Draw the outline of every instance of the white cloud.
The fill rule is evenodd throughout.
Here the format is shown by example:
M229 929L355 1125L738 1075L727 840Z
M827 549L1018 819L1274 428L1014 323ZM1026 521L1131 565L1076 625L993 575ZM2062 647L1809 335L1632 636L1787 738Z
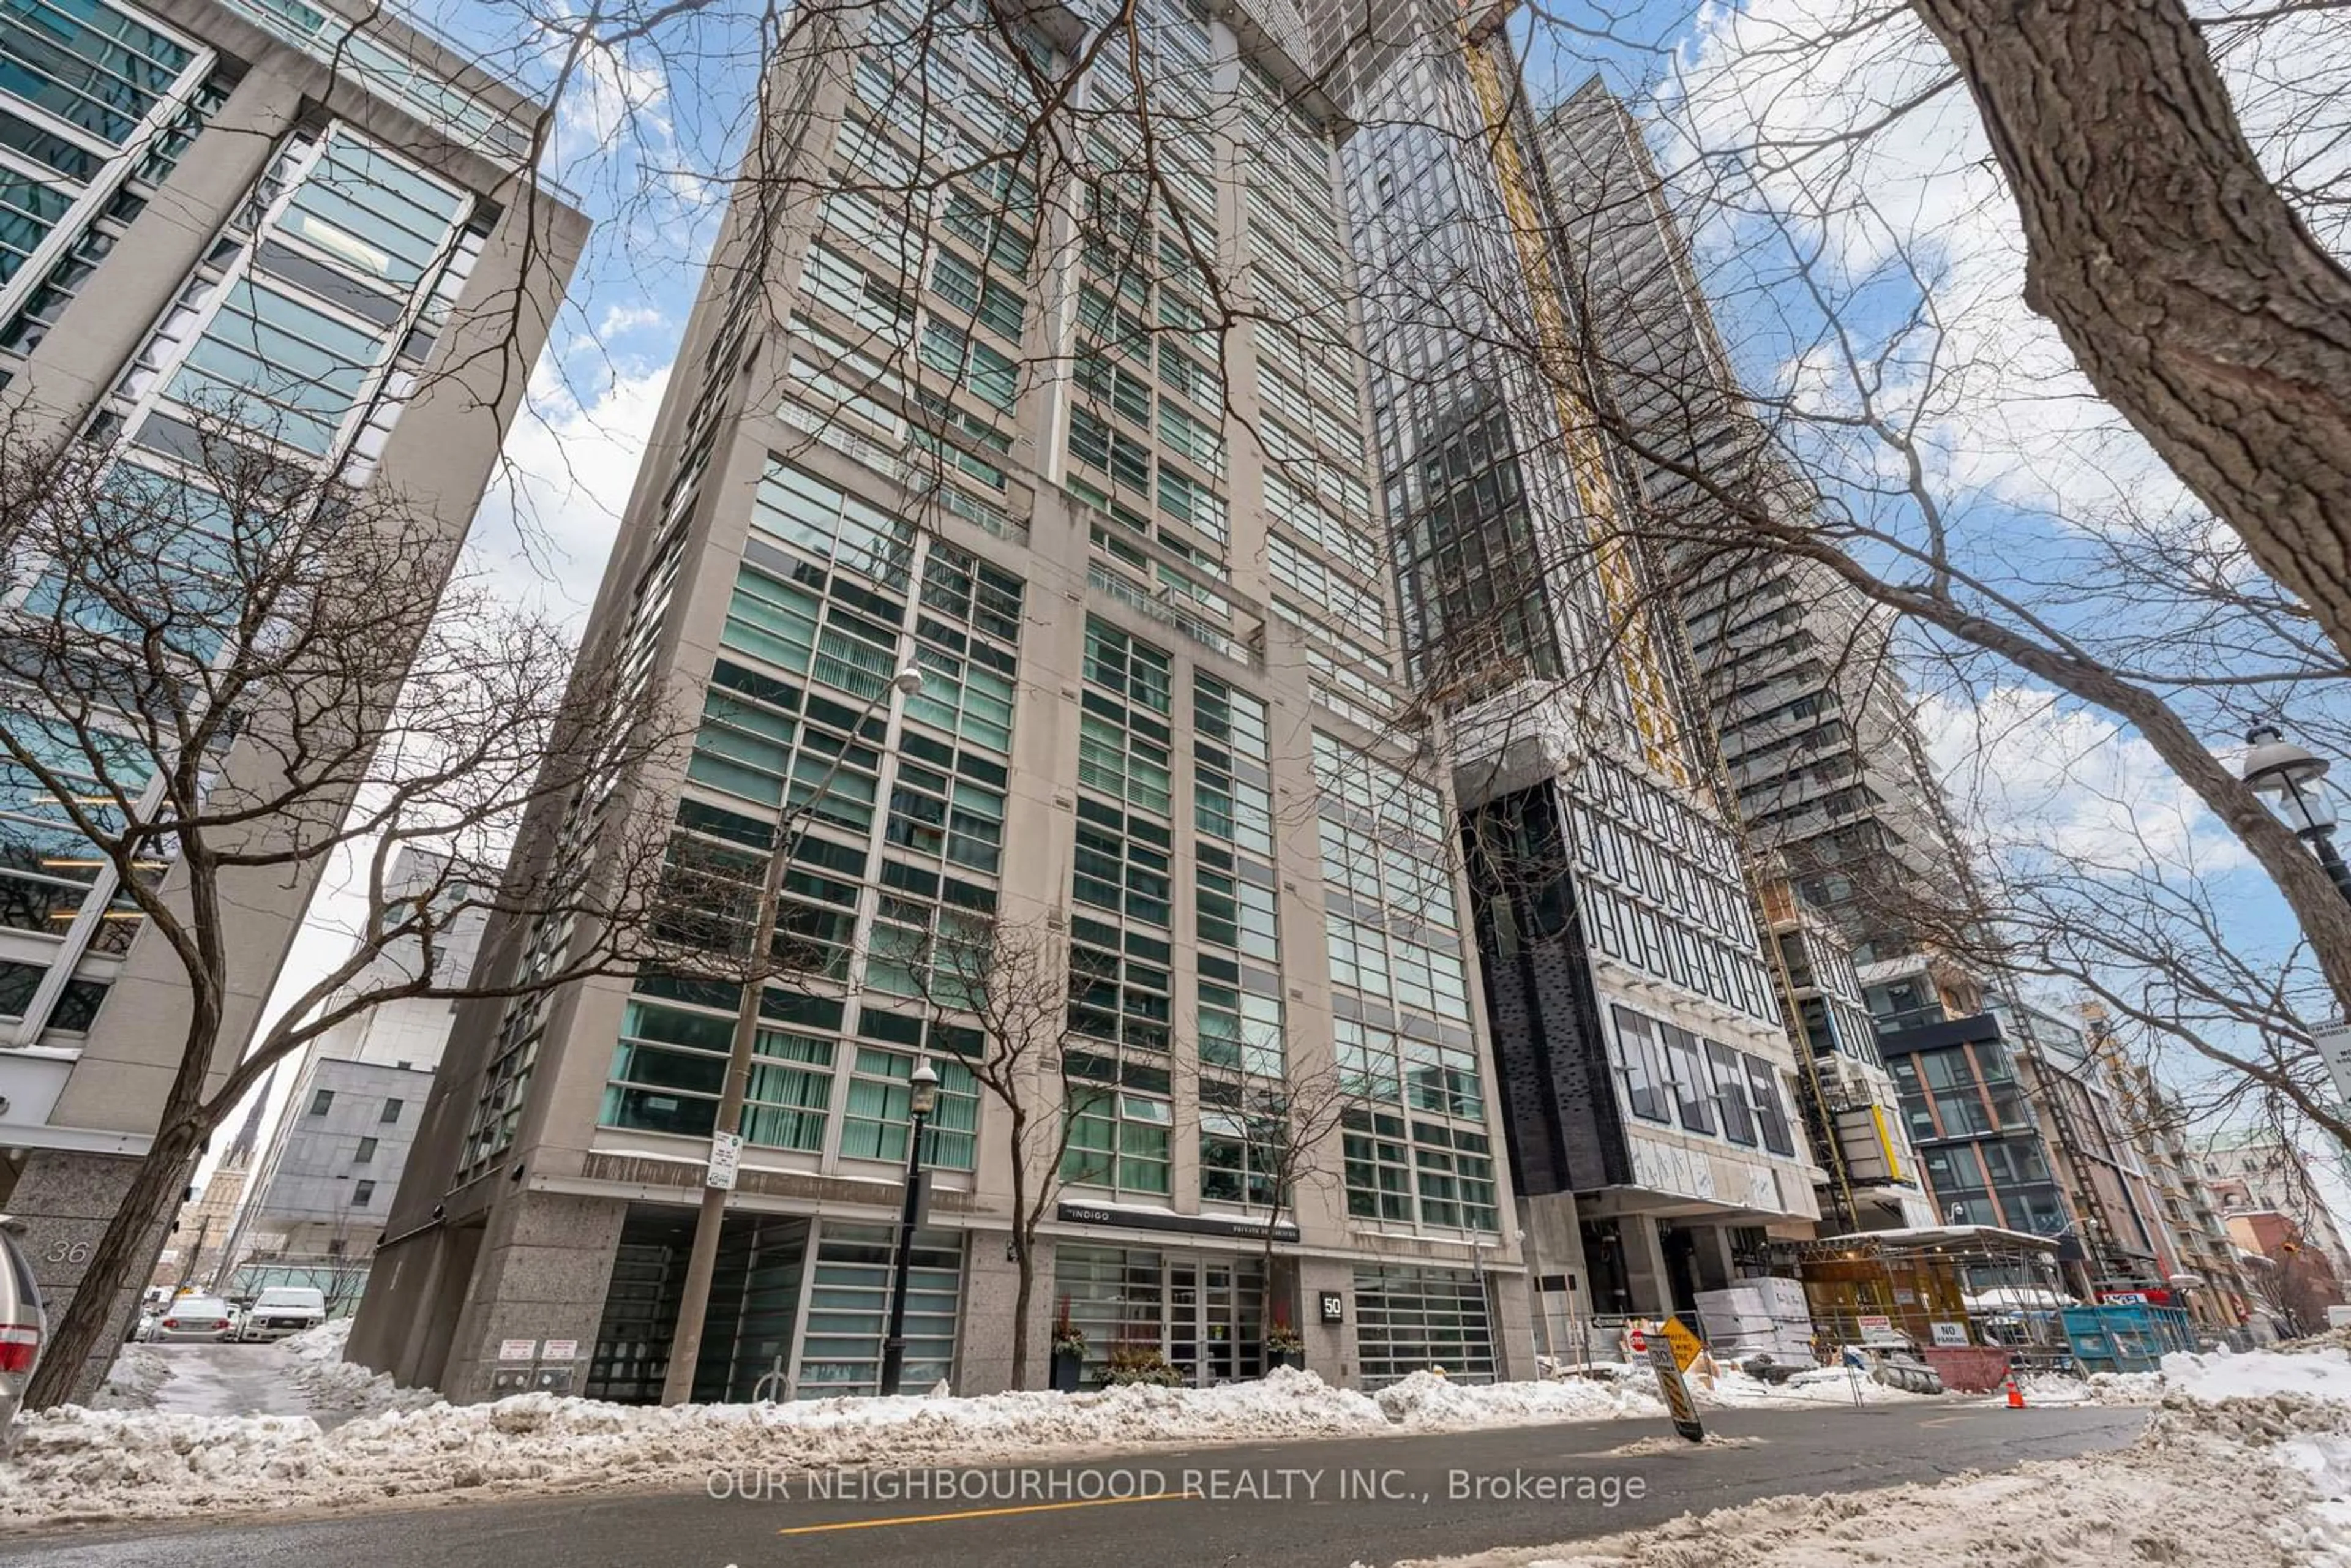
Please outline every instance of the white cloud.
M2103 509L2126 505L2147 516L2175 514L2195 503L2144 441L2094 392L2053 328L2024 305L2022 229L1971 99L1959 84L1924 97L1952 72L1945 52L1908 9L1875 0L1747 0L1701 7L1678 59L1679 78L1654 106L1674 138L1670 164L1693 174L1692 152L1708 153L1706 216L1698 246L1722 293L1761 301L1750 346L1784 331L1794 255L1809 252L1817 281L1844 309L1868 369L1884 379L1872 389L1878 411L1898 425L1915 421L1934 467L1929 478L1946 505L1987 499L2083 523ZM2351 68L2351 26L2316 14L2222 35L2221 60L2251 137L2271 168L2323 202L2351 155L2334 94ZM1848 413L1860 401L1855 380L1821 345L1782 340L1787 363L1746 364L1821 414ZM2315 212L2323 234L2335 231L2332 210ZM1929 307L1915 322L1908 312L1923 295Z
M1955 695L1928 698L1917 711L1928 754L1965 831L1995 860L2053 850L2096 865L2137 868L2155 865L2192 869L2208 877L2251 862L2241 846L2144 740L2093 710L2018 684L1977 692L1970 702Z
M607 345L617 336L640 329L664 328L669 325L669 318L662 309L649 305L616 302L607 306L596 327L595 335L599 342Z
M610 374L586 400L542 362L484 503L473 537L474 556L518 599L557 616L579 617L592 601L671 371L669 366L625 368Z

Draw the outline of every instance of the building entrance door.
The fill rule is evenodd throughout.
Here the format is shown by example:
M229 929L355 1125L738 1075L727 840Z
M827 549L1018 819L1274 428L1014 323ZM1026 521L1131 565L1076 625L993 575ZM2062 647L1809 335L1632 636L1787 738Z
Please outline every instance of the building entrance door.
M1262 1269L1252 1260L1172 1259L1167 1263L1165 1299L1167 1303L1166 1357L1186 1383L1201 1386L1258 1376L1262 1371Z

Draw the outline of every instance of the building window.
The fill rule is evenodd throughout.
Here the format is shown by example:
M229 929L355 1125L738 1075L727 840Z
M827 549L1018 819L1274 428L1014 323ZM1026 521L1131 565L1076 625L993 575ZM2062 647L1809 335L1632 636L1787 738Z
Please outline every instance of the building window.
M379 1141L375 1138L371 1136L360 1138L352 1161L353 1165L364 1165L371 1162L377 1150Z
M316 1116L326 1114L333 1104L334 1093L331 1090L320 1089L315 1092L309 1105L308 1114Z
M365 1207L371 1203L377 1184L371 1180L360 1180L354 1185L352 1200L354 1207Z
M1716 1132L1715 1092L1698 1039L1678 1026L1662 1025L1681 1126L1691 1132L1711 1134Z
M1763 1144L1770 1153L1785 1156L1794 1153L1791 1126L1785 1112L1777 1077L1771 1063L1762 1058L1749 1056L1744 1061L1755 1114L1761 1127Z
M1709 1040L1703 1041L1706 1057L1713 1071L1725 1136L1732 1142L1751 1147L1757 1143L1757 1133L1738 1053L1719 1042Z
M1620 1005L1611 1006L1615 1024L1615 1068L1625 1091L1626 1105L1635 1116L1664 1124L1671 1120L1666 1105L1664 1061L1656 1036L1656 1026L1646 1017Z
M1062 1166L1062 1179L1069 1184L1161 1197L1170 1195L1172 1106L1169 1101L1102 1086L1072 1082L1067 1084L1071 1125Z
M392 1098L386 1101L379 1119L381 1124L391 1124L398 1122L404 1109L404 1103L402 1099Z
M1269 1208L1278 1207L1280 1199L1278 1192L1285 1125L1280 1117L1251 1115L1203 1109L1200 1119L1200 1197L1205 1201L1222 1201Z

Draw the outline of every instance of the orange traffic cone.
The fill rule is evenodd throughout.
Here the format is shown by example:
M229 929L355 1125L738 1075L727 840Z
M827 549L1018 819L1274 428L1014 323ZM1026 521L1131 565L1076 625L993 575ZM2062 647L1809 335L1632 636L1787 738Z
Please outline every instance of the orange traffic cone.
M2023 1394L2012 1370L2006 1379L2006 1402L2009 1408L2022 1409L2027 1407Z

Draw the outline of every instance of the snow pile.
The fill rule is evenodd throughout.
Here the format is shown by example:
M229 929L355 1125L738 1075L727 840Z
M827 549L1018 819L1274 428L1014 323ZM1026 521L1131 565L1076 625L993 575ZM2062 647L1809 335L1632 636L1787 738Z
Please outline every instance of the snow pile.
M2331 1348L2288 1354L2261 1352L2239 1354L2176 1353L2163 1357L2161 1375L2171 1388L2193 1399L2209 1402L2232 1398L2291 1395L2351 1406L2351 1350Z
M172 1368L162 1354L149 1344L132 1343L124 1346L92 1400L93 1408L100 1410L146 1410L154 1407L158 1390L172 1376Z
M1549 1381L1469 1385L1422 1371L1379 1390L1374 1397L1387 1419L1412 1430L1439 1430L1662 1416L1665 1409L1653 1384L1571 1378Z
M344 1360L352 1321L349 1318L329 1322L275 1343L272 1350L292 1361L289 1375L312 1410L372 1414L393 1409L415 1409L440 1402L438 1392L428 1388L400 1388L390 1375Z
M1827 1405L1853 1406L1855 1382L1845 1369L1831 1367L1798 1372L1780 1385L1754 1378L1736 1369L1725 1369L1715 1380L1711 1388L1698 1387L1699 1400L1732 1408L1772 1408ZM1940 1396L1917 1393L1877 1382L1865 1375L1859 1381L1862 1403L1874 1406L1934 1399Z
M864 1464L973 1463L1185 1443L1357 1436L1393 1429L1379 1406L1363 1395L1330 1387L1311 1373L1283 1369L1260 1381L1206 1390L1134 1387L1069 1396L1037 1391L965 1399L844 1398L769 1406L625 1406L531 1393L492 1404L389 1411L324 1432L308 1417L221 1417L94 1412L70 1406L26 1419L15 1455L0 1465L0 1523L163 1517L217 1509L351 1504L468 1489L552 1490L624 1483L701 1486L713 1471L785 1470Z
M2032 1568L2112 1568L2116 1563L2196 1563L2200 1568L2273 1568L2351 1562L2351 1355L2338 1350L2320 1355L2168 1356L2163 1373L2105 1387L2135 1402L2159 1382L2166 1395L2146 1434L2131 1448L1931 1485L1763 1500L1604 1539L1444 1560L1444 1568L1838 1568L1855 1563L2032 1564Z

